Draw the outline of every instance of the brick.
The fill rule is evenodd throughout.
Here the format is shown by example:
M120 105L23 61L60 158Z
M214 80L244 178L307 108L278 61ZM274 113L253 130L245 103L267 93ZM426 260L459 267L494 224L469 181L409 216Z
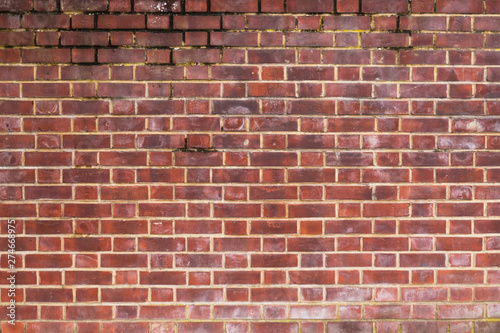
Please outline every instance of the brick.
M198 16L192 15L194 16L174 16L173 21L173 25L174 29L186 30L193 29L201 29L205 30L220 29L220 21L221 23L220 17L216 16Z
M258 68L253 66L249 67L233 66L213 66L212 69L212 78L216 79L245 80L258 80Z
M186 7L186 11L189 12L206 12L207 10L207 4L206 0L187 0L185 5Z
M288 114L309 114L313 115L318 114L333 114L335 111L335 106L333 101L316 100L304 100L302 101L293 101L289 102L288 107Z
M468 203L464 204L446 203L442 203L437 205L437 215L440 216L483 216L483 203Z
M475 48L483 46L483 36L480 34L470 34L465 37L464 35L460 34L436 34L436 46L441 47L448 48L452 47L454 48L458 47Z
M249 63L255 64L256 63L295 63L295 51L291 50L266 49L254 50L253 49L248 51L248 55Z
M159 33L153 32L136 32L136 44L142 46L182 46L182 34L174 32L163 33L157 32Z
M112 307L106 306L96 306L98 307L90 306L72 306L66 308L67 314L67 318L73 320L80 318L83 318L92 320L96 320L111 319L112 315Z
M289 46L325 46L323 47L333 46L333 34L329 33L304 32L297 33L292 32L286 34L286 45Z
M210 44L216 46L257 46L258 44L257 34L252 32L210 32Z
M292 0L287 3L287 12L298 13L308 13L333 12L333 1L329 0L315 0L307 2L303 2L296 0Z
M1 213L2 217L10 217L8 216L17 217L32 217L36 216L36 205L30 204L2 204L1 208Z
M408 207L409 208L408 204L401 203L397 204L373 203L364 204L364 212L365 216L370 217L396 216L404 217L409 215Z
M266 12L283 12L284 8L284 1L282 0L262 0L261 5L261 11Z
M121 15L117 16L113 15L98 15L97 27L104 29L145 29L145 15Z
M445 64L446 60L446 53L443 51L431 51L423 50L421 51L401 51L400 58L401 64Z
M173 54L173 62L176 63L216 63L220 62L220 50L214 49L197 50L195 49L185 49L181 50L174 50L172 54Z
M260 205L256 204L214 204L214 216L217 217L260 217Z
M107 1L103 0L89 0L83 3L73 0L61 0L61 9L64 11L103 11L107 9Z
M369 17L361 16L324 16L324 28L328 30L368 30L370 27L370 21Z
M439 305L438 308L438 318L479 318L483 316L483 311L482 307L471 305Z
M37 83L23 83L23 95L26 97L69 97L70 93L70 88L68 84L64 83L45 83L41 84Z
M365 318L371 319L374 318L380 319L389 318L410 318L410 306L406 305L374 305L365 307Z
M436 12L439 13L483 13L483 5L482 1L475 0L465 3L461 1L457 0L436 0Z
M438 30L436 31L446 30L446 21L444 17L411 17L402 17L400 23L401 28L407 30Z
M443 169L441 170L437 170L436 176L438 182L482 182L483 176L482 171L478 169L458 169L454 170L450 169Z
M13 80L20 81L25 81L23 80L29 81L34 79L34 74L33 69L32 67L18 66L3 66L1 67L2 71L0 75L0 79L3 81L9 81Z
M287 67L287 76L288 80L299 80L297 81L306 80L332 80L334 76L334 72L333 68L323 67L309 68L311 67Z
M401 263L401 267L446 267L446 259L444 255L440 254L402 254L401 259L400 257Z
M483 114L484 112L484 105L482 101L467 101L459 104L462 106L458 109L458 103L454 101L439 101L437 107L437 113L441 115L452 114L458 114L458 115L462 114L466 115Z
M372 326L373 326L371 322L330 322L328 323L327 324L326 329L328 333L333 332L350 332L354 331L363 332L368 332L373 329Z
M139 12L181 12L181 5L180 0L170 0L166 1L154 0L139 0L134 3L134 11Z
M289 273L290 277L290 281L294 284L335 284L334 272L326 270L321 270L319 271L305 271L301 272L297 271L290 271Z
M435 118L431 119L427 118L414 118L410 119L402 119L402 127L403 131L408 132L433 132L437 133L442 132L447 133L449 130L448 120L444 118Z
M253 29L276 29L291 30L295 28L295 21L293 17L287 16L267 16L248 16L248 28Z
M213 12L256 12L258 9L258 0L243 0L232 3L228 3L222 0L214 0L211 4L210 10Z
M69 28L69 23L70 19L69 15L57 15L35 14L29 14L22 17L22 23L23 27L28 28L35 28L48 29L52 28L67 29Z
M145 88L144 84L128 83L103 83L98 85L97 95L100 97L145 97Z
M329 267L370 267L372 262L372 254L357 254L351 253L353 254L347 254L337 255L333 254L331 255L327 255L326 260L326 266ZM328 291L327 294L328 296Z
M257 302L292 302L298 300L298 294L297 289L293 289L291 288L287 289L283 288L251 288L251 297L252 301Z
M375 34L361 34L361 45L364 47L405 47L409 45L409 36L406 34L401 34L381 33Z
M404 81L409 80L410 74L408 68L397 68L375 67L364 67L362 71L363 80L374 81L382 80L385 81Z
M21 54L19 49L4 49L0 51L0 54L4 60L2 60L6 63L8 63L19 62L21 58Z
M403 98L446 98L447 94L446 85L422 84L402 84L400 89L400 96Z
M336 311L336 306L329 306L325 307L321 306L298 306L290 308L290 317L296 319L294 318L313 319L326 319L331 317Z
M99 62L103 63L122 62L144 62L145 56L144 50L123 50L105 49L103 50L99 50L97 55Z
M25 256L25 263L26 267L39 268L58 268L70 267L72 264L72 260L71 255L63 254L33 254ZM65 290L58 289L54 291L64 298L72 298L71 293L68 294L69 289Z
M104 32L81 32L70 31L66 32L61 32L61 45L80 45L97 46L95 45L103 46L109 44L109 40L108 33Z
M408 12L408 5L407 1L401 0L397 0L390 4L380 0L365 0L362 4L362 9L361 7L362 12L371 13L404 13Z
M25 0L18 1L6 0L8 1L3 1L0 5L0 10L3 11L9 11L13 12L20 11L28 11L32 9L32 5L31 1Z

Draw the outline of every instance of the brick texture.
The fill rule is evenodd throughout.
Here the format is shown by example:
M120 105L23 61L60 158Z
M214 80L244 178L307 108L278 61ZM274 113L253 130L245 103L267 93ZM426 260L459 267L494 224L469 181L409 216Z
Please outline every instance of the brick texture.
M496 0L182 0L0 0L0 225L2 332L469 332L499 332L500 270L500 6ZM7 279L8 219L16 220L17 326L7 324L8 283Z

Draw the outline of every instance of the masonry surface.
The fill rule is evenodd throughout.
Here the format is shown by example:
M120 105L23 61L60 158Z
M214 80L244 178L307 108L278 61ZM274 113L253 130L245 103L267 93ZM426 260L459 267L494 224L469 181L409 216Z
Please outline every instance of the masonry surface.
M134 332L314 333L319 332L500 332L500 57L500 1L484 0L205 0L0 0L0 246L2 270L0 274L2 332ZM8 324L8 219L16 220L16 326Z

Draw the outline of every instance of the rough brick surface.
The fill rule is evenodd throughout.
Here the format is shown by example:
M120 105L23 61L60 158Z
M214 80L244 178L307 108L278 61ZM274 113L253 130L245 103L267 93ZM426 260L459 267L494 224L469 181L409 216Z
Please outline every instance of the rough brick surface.
M0 225L2 332L499 332L500 300L500 101L500 4L495 0L89 0L0 0ZM8 219L15 219L17 325L8 325Z

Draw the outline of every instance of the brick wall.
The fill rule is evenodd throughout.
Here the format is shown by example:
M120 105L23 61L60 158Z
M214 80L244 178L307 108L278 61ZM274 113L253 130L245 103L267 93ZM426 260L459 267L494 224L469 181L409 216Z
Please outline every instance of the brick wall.
M373 332L500 332L500 296L500 84L500 0L142 0L0 0L0 158L1 276L2 328L4 332ZM17 322L15 328L6 322L8 295L8 219L16 220Z

